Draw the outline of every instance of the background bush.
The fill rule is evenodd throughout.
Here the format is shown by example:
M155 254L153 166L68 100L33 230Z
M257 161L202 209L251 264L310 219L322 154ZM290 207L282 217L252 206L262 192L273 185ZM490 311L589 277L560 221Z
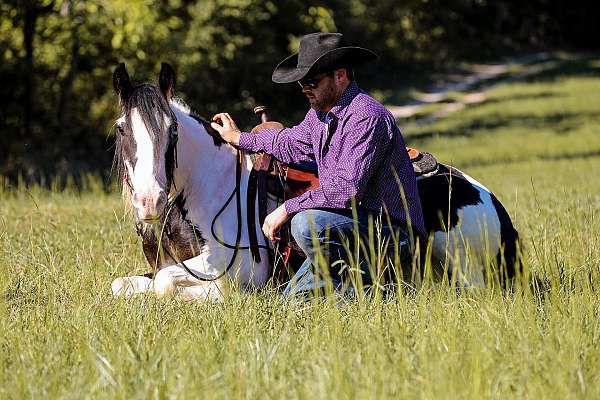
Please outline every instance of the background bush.
M20 176L29 181L43 181L58 176L80 177L91 172L108 176L112 154L110 128L117 113L111 79L113 67L124 60L134 81L155 80L161 61L171 62L177 70L179 94L200 114L207 117L220 110L232 112L245 128L257 122L250 110L257 104L268 104L279 119L292 124L306 111L306 104L293 85L273 85L269 78L276 63L297 49L299 36L314 31L342 31L350 41L374 49L380 56L379 62L359 70L362 86L370 90L412 78L411 70L443 69L459 59L482 59L510 53L548 48L597 48L600 28L596 21L598 6L575 1L532 0L524 3L513 0L412 0L400 2L393 0L266 1L238 0L51 0L5 0L0 6L0 175L13 180Z

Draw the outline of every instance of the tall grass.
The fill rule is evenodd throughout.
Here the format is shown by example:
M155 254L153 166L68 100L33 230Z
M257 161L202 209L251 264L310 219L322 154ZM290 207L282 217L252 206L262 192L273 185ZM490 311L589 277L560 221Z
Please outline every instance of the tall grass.
M231 292L224 302L203 304L141 296L128 300L110 296L110 281L119 276L146 272L148 268L132 224L117 194L108 194L93 185L86 191L69 190L60 192L38 188L4 188L0 193L0 398L474 398L600 398L600 179L600 156L593 154L600 147L599 124L590 104L600 104L600 82L566 65L551 80L546 76L496 89L488 104L461 112L425 129L442 134L425 136L415 128L407 137L407 143L435 153L442 162L453 162L494 191L509 210L523 239L526 267L545 281L543 287L506 294L492 289L458 293L448 285L428 284L391 298L359 298L341 304L334 298L319 299L304 305L285 301L273 290L251 293ZM536 121L548 121L560 107L569 114L573 129L565 133L562 125L530 126L526 118L514 118L516 112L536 113ZM507 124L475 128L475 121L487 121L496 117ZM598 65L598 61L583 59L573 63ZM561 93L558 98L540 93ZM470 132L466 138L455 132Z

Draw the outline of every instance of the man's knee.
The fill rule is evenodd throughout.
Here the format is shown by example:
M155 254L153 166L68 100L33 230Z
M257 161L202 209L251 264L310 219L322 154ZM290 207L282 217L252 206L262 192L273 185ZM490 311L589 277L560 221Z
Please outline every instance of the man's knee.
M310 243L312 239L313 235L315 235L316 227L315 228L314 218L310 210L305 210L307 211L302 211L293 216L290 225L292 235L295 240L301 247L305 243Z

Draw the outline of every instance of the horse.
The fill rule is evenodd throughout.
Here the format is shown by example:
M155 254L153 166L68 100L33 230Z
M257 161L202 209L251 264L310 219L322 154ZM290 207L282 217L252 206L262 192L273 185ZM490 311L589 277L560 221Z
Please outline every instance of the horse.
M133 86L123 62L113 72L113 85L119 99L121 113L116 122L114 167L122 185L125 199L130 198L136 221L137 232L142 238L142 247L147 260L154 272L143 276L132 276L115 279L111 286L113 294L128 295L153 291L159 297L175 293L186 299L219 299L223 297L224 282L229 279L244 289L263 287L270 276L270 267L267 240L258 231L258 254L253 255L245 244L249 242L248 222L241 217L247 215L247 203L241 200L242 193L247 192L252 163L249 156L224 143L208 122L193 114L187 106L174 97L175 73L170 65L162 63L157 85L146 83ZM259 227L257 215L253 226Z
M126 198L130 198L135 213L137 229L147 261L155 272L144 276L132 276L115 279L111 286L113 294L126 296L151 291L160 297L176 292L186 299L222 299L224 280L231 279L242 288L259 288L265 285L273 270L270 260L270 245L260 230L257 200L242 203L241 196L248 197L250 176L253 168L250 156L225 143L206 121L193 114L183 103L174 97L175 73L168 64L162 63L157 86L149 83L133 86L123 63L114 70L113 81L121 108L121 114L116 121L116 148L114 162ZM412 158L427 231L430 232L429 251L424 245L422 253L429 253L434 269L446 271L461 287L486 286L485 265L494 264L501 272L501 281L509 280L515 275L516 253L518 235L506 210L490 190L457 168L442 164L423 153ZM274 210L278 201L270 198L267 209ZM258 242L254 249L249 245L252 237Z
M488 188L464 172L452 166L440 163L429 153L408 149L416 174L417 186L423 212L425 227L430 236L428 242L419 247L423 249L430 244L431 266L438 272L445 271L450 279L460 288L485 287L494 280L501 288L509 288L519 271L519 235L505 207Z

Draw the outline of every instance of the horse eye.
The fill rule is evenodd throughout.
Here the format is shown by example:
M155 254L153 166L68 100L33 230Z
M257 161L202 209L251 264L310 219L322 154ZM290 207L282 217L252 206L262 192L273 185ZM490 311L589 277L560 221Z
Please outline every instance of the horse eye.
M125 132L124 128L120 125L118 125L117 128L118 132L123 136L125 136Z

